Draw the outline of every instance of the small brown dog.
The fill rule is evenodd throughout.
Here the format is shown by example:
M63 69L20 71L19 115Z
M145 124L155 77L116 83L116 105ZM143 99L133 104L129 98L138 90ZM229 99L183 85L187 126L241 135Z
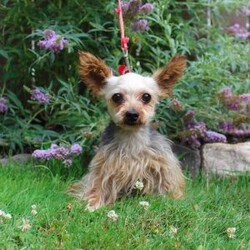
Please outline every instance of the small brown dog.
M94 210L106 204L113 203L118 198L124 195L129 195L133 190L138 180L143 183L142 194L164 194L169 193L173 198L178 198L183 195L184 183L184 179L179 162L171 150L170 141L151 128L150 124L155 112L155 107L160 97L165 97L169 95L174 84L180 78L184 71L186 66L186 60L184 56L176 56L164 67L155 72L152 77L146 77L133 73L129 73L119 76L113 76L111 69L101 60L89 53L85 52L80 52L80 75L82 79L94 94L104 96L112 121L103 134L102 141L97 153L91 162L89 168L89 173L82 178L78 183L74 184L70 187L70 193L79 198L87 201L89 209Z

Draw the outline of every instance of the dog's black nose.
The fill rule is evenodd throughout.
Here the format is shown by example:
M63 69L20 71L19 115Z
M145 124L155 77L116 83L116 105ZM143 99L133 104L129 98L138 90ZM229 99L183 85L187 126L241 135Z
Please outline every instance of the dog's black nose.
M132 110L127 111L125 115L125 120L127 124L133 124L138 120L139 116L139 114L136 110L132 109Z

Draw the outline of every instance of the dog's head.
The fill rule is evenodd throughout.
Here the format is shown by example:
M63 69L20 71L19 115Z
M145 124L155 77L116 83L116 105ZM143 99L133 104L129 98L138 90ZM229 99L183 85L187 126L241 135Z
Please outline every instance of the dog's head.
M149 123L154 115L155 106L158 101L159 97L165 97L171 94L173 86L183 73L186 66L186 61L185 56L176 56L170 60L168 64L154 73L152 77L147 77L134 73L129 73L119 76L113 76L112 71L101 59L97 58L91 54L86 52L80 52L80 76L85 83L95 95L102 95L105 97L107 104L109 113L115 124L125 129L134 129L140 127Z

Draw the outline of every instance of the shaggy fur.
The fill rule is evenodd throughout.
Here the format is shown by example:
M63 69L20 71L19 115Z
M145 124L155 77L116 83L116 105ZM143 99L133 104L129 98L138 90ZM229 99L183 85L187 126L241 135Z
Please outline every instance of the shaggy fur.
M118 77L112 76L110 69L106 66L104 62L90 54L81 52L80 55L80 73L87 86L97 95L103 95L106 100L109 113L112 119L111 123L106 129L103 135L101 144L98 151L89 166L89 173L82 178L79 182L71 185L69 192L79 198L85 200L90 208L96 209L106 204L113 203L121 196L131 194L138 180L143 181L144 187L141 194L169 194L175 198L179 198L183 195L184 181L179 162L171 150L170 141L151 128L150 123L154 114L156 105L160 96L169 94L171 89L174 84L181 76L185 68L185 58L182 56L176 56L164 67L156 72L152 77L146 77L133 73L128 73Z

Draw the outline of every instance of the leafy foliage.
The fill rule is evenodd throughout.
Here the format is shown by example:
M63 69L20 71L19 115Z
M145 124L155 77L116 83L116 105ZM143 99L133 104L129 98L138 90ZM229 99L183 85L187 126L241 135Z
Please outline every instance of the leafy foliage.
M53 142L78 142L83 143L87 153L91 151L96 142L95 138L106 125L108 118L104 103L91 97L79 79L77 67L78 61L77 55L78 50L86 50L104 59L115 71L122 59L117 16L115 12L116 1L106 1L88 0L83 3L77 0L67 1L53 1L45 4L43 0L33 1L14 1L10 0L0 3L1 22L0 27L3 38L0 42L0 96L7 97L9 110L0 116L0 142L1 152L10 153L21 151L31 151L35 148L47 147ZM150 74L156 69L162 66L175 54L186 54L189 61L186 73L175 89L173 98L179 99L184 109L177 111L169 108L169 100L163 100L158 107L156 120L160 125L160 130L172 138L181 140L184 128L183 116L187 110L191 109L195 111L197 120L205 122L208 128L219 132L218 123L222 121L238 119L237 114L225 112L218 98L218 93L222 87L230 86L237 95L249 92L250 67L249 63L250 51L250 45L249 41L236 38L227 34L224 29L220 15L229 10L236 10L247 5L247 1L211 1L209 6L208 1L166 1L159 0L150 2L154 5L154 11L145 17L149 25L149 31L138 32L126 31L130 39L129 48L129 56L134 71L139 73ZM59 35L68 40L69 44L59 54L40 49L36 43L41 40L45 29L52 29ZM47 105L39 105L30 99L31 90L35 87L42 87L52 97ZM211 14L212 26L208 22L208 9Z

